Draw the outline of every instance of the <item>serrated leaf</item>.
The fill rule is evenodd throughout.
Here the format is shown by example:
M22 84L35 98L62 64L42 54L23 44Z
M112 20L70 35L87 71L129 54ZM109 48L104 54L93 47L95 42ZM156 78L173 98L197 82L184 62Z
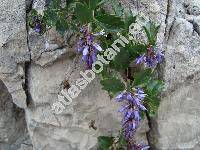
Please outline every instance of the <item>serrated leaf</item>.
M150 117L155 117L157 111L160 103L160 99L157 97L151 95L148 93L146 94L149 94L146 98L145 101L145 106L146 106L148 111L146 112L148 113Z
M120 52L116 55L115 59L110 63L112 68L116 69L117 71L124 70L129 67L130 62L129 57L129 53L126 48L121 48Z
M68 29L68 25L66 20L62 18L63 19L58 20L56 24L56 30L62 35L64 35L65 31Z
M114 31L121 31L119 30L123 29L124 25L124 23L121 19L121 18L114 15L106 14L102 14L100 15L95 17L97 21L98 24L107 30Z
M149 43L149 44L154 45L156 44L157 36L158 31L160 26L156 26L155 23L151 22L148 22L145 27L144 25L143 28L147 36Z
M129 10L126 14L125 17L125 29L128 33L129 30L129 27L131 24L136 22L137 16L134 16L130 9Z
M151 76L152 70L150 69L147 69L143 70L139 71L141 72L135 73L133 77L134 77L134 85L136 86L140 86L145 87L148 83L151 78Z
M135 61L136 58L142 54L144 54L146 52L147 48L147 46L143 44L138 43L134 43L136 44L129 46L128 51L129 49L130 59L131 61Z
M124 90L125 89L125 85L121 82L121 80L114 77L108 77L110 78L106 78L100 81L101 85L102 85L104 90L108 91L108 92L113 94L114 95L119 92Z
M91 9L85 4L81 3L77 3L76 5L75 12L77 19L83 24L85 24L91 22L93 18L93 13L92 9Z
M160 102L159 95L162 90L163 90L164 84L160 81L156 79L152 79L154 78L150 79L145 88L146 89L145 91L147 95L145 102L145 106L147 106L149 116L152 117L154 117L155 116L159 106Z
M114 141L114 137L100 136L98 138L98 150L109 150L109 149L113 143Z

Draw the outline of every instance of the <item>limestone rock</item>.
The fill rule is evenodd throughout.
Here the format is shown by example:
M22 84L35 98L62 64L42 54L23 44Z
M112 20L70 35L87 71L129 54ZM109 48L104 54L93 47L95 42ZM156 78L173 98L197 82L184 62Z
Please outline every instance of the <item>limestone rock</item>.
M200 68L200 40L198 26L199 28L198 19L198 15L199 1L188 1L184 6L184 1L180 0L173 3L173 5L168 4L168 13L171 16L168 16L166 30L166 35L169 35L165 37L166 44L165 42L165 64L163 67L163 78L165 82L166 88L164 94L163 92L162 101L158 113L157 119L152 122L152 126L151 133L149 139L151 139L151 144L154 149L161 149L165 150L178 149L200 149L199 144L200 140L199 139L199 128L197 127L200 120L199 115L199 85L200 74L199 76Z
M61 84L66 78L71 85L75 84L76 79L81 77L79 72L85 70L76 59L75 50L76 37L69 32L63 37L52 28L45 34L41 36L26 28L26 13L32 8L36 8L42 15L46 4L46 0L0 0L0 7L0 98L0 149L5 150L33 150L97 150L97 137L101 135L116 135L119 129L121 117L117 111L119 107L115 102L111 100L106 92L101 89L98 77L88 85L86 89L82 90L78 98L74 99L70 105L66 107L63 113L59 115L54 114L51 110L51 106L58 100L58 95L61 90ZM161 25L158 36L158 46L165 51L165 62L161 67L160 74L165 82L166 88L163 94L157 117L151 120L151 131L148 137L150 143L153 149L169 150L178 149L200 149L200 132L199 128L200 118L199 104L200 78L200 5L199 0L179 0L175 1L167 0L154 0L150 1L146 0L135 1L131 0L121 0L124 6L130 6L133 10L137 10L139 13ZM145 119L137 133L137 141L147 143L146 133L149 129L147 120ZM95 120L96 131L88 126L91 120ZM140 38L140 35L136 34L136 38Z
M0 90L1 88L0 95L0 149L2 150L6 150L10 149L12 150L16 150L20 147L22 143L26 143L24 142L29 139L29 136L27 134L26 123L25 119L25 115L24 111L13 104L11 96L6 87L0 79ZM29 148L32 150L32 145L30 142Z
M3 80L7 87L13 98L14 103L18 105L19 107L24 108L26 107L26 98L25 93L22 86L24 76L23 67L22 69L24 61L29 61L29 55L27 43L26 19L26 8L25 1L21 0L2 0L0 3L0 11L1 15L0 20L1 20L0 27L0 58L1 56L0 63L0 78Z

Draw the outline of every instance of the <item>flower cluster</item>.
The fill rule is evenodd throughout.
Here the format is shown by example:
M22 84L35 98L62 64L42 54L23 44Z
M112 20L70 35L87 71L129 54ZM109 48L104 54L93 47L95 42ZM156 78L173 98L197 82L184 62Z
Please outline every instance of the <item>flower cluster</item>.
M153 47L151 45L148 49L147 47L147 53L142 55L136 59L136 64L138 64L145 63L148 67L152 68L156 67L157 64L162 62L164 54L159 50L157 50Z
M138 88L136 89L134 89L130 92L123 92L119 94L116 98L116 101L119 102L123 102L123 106L119 110L122 114L123 112L122 127L124 134L124 136L127 141L131 141L131 140L134 136L134 134L139 125L139 123L141 119L140 112L141 110L144 111L147 109L143 106L142 101L145 97L146 95L142 89Z
M40 33L42 29L42 27L40 23L36 23L35 29L34 27L35 32Z
M32 27L34 31L38 33L42 33L43 26L43 22L39 16L33 16L29 22L30 26Z
M101 31L99 34L94 34L90 33L88 28L87 27L83 27L80 31L82 34L83 35L79 38L78 45L78 49L77 47L78 52L82 53L82 61L83 61L87 64L87 68L90 69L91 69L93 63L96 61L97 57L97 53L100 51L102 51L102 49L99 44L98 44L94 42L95 40L95 36L103 34Z

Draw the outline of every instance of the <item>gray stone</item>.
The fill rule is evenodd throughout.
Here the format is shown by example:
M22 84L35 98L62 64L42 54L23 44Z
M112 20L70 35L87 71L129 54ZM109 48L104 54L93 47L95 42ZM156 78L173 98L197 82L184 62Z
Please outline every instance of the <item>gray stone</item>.
M76 37L69 32L63 37L52 28L45 34L41 36L26 28L26 16L31 7L37 10L42 14L45 7L45 0L34 0L32 5L32 1L28 0L0 0L0 7L0 90L0 149L5 150L33 150L82 150L97 149L97 137L101 135L117 135L120 128L121 115L117 111L120 106L110 99L107 93L101 89L98 77L82 91L78 98L74 99L71 105L67 106L63 113L59 115L54 114L51 110L52 104L58 100L58 95L61 90L63 80L67 79L71 85L75 84L76 79L81 77L79 72L84 70L83 66L78 63L79 58L75 58L75 52ZM200 118L199 104L200 78L200 15L200 4L198 0L186 0L168 1L154 0L150 1L146 0L135 1L129 0L121 0L124 6L128 6L142 14L148 19L150 19L161 25L158 36L158 46L165 51L165 62L161 67L160 74L165 82L166 86L158 112L157 117L150 120L145 119L142 123L136 135L136 141L147 143L148 121L152 124L148 138L153 149L173 150L174 149L200 149L200 132L199 128ZM88 126L91 120L95 120L96 131ZM143 36L136 31L135 38L143 40Z
M24 74L22 66L25 61L29 61L29 55L27 43L26 19L26 8L25 1L21 0L3 0L1 1L0 2L0 14L1 12L0 21L1 21L0 26L0 58L1 56L0 63L0 78L3 80L12 96L15 104L22 108L26 108L26 98L25 93L22 86Z
M26 123L25 118L25 114L23 110L19 108L14 104L13 104L11 96L6 87L0 79L0 90L1 88L0 95L0 149L3 150L16 150L20 147L22 143L26 143L24 142L29 139L29 136L27 134ZM29 148L32 148L32 146L30 142Z
M33 102L33 106L26 110L27 117L27 121L30 135L33 140L33 144L36 149L56 149L62 149L64 145L64 147L75 150L78 149L82 150L89 149L96 146L97 140L98 135L116 135L118 132L120 123L119 122L120 117L117 113L118 107L114 101L110 101L109 97L106 92L101 90L101 87L98 80L93 81L87 88L83 90L79 97L73 100L72 104L67 107L61 115L56 115L52 113L51 108L52 104L58 100L57 97L60 89L60 85L66 76L66 72L70 63L70 59L66 59L55 63L51 66L43 68L35 65L31 67L30 89L32 96ZM71 85L75 84L76 79L81 77L80 76L79 72L84 68L78 66L73 72L69 80ZM89 128L89 124L91 120L95 120L95 125L97 126L97 130ZM106 107L111 106L113 107Z
M166 88L164 94L163 92L162 101L158 112L157 119L152 120L152 126L151 133L149 138L154 149L172 150L173 149L200 149L199 145L200 141L199 136L200 136L199 131L198 124L200 120L198 116L199 116L199 85L200 74L199 76L200 67L199 63L200 59L200 44L198 16L197 10L199 1L188 1L187 4L180 0L181 1L174 2L173 5L168 4L169 8L168 8L170 16L168 16L166 30L165 45L165 64L163 67L163 78L165 82Z

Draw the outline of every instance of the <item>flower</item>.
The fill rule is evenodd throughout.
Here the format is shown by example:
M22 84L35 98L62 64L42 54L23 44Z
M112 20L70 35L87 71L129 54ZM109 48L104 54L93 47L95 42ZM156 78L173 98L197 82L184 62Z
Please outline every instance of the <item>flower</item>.
M82 61L83 61L87 64L87 68L91 69L92 68L92 64L96 61L97 57L97 53L102 50L101 46L99 44L95 43L95 35L89 32L88 28L86 27L82 27L80 31L82 34L82 35L79 39L78 44L77 42L78 47L77 45L77 51L80 53L82 53Z
M150 146L143 144L134 144L131 146L131 150L149 150L150 148Z
M159 50L158 50L155 48L151 46L152 47L147 48L147 53L139 56L135 61L137 65L138 64L145 63L145 65L151 68L157 67L156 66L157 64L162 62L164 54Z
M36 23L35 28L34 26L34 31L38 33L42 32L41 31L41 27L42 28L40 23Z
M140 112L140 111L144 111L147 109L143 106L142 101L146 95L142 89L140 88L133 88L131 92L126 92L126 91L121 93L116 96L116 101L119 102L123 102L123 104L119 110L123 115L122 124L122 128L124 132L124 135L127 141L130 141L134 136L134 134L139 125L141 119Z
M104 35L105 35L105 33L104 29L99 32L94 34L95 36Z

